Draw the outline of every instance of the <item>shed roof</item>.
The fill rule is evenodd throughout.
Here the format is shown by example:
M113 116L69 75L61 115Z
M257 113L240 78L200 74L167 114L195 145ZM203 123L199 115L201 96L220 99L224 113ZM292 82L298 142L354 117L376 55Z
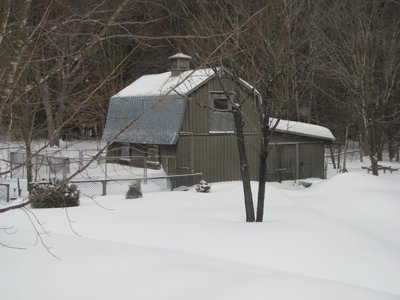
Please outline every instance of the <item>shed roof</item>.
M278 132L293 134L326 140L332 141L336 139L335 138L329 129L325 127L317 125L307 123L291 121L287 120L279 120L279 122L275 129ZM271 126L274 126L278 119L274 118L270 118L270 122Z
M172 145L176 143L178 138L185 109L186 100L176 95L163 96L165 97L152 96L112 97L108 112L106 124L103 135L103 140L108 141L114 140L116 142L126 143L149 144Z

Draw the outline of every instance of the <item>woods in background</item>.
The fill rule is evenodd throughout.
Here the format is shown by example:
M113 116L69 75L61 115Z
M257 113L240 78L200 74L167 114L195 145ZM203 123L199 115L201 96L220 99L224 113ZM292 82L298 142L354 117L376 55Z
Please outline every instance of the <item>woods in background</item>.
M232 71L232 75L250 82L268 102L269 114L278 117L328 126L339 140L343 140L348 127L348 137L361 140L374 166L381 157L384 144L388 144L393 159L399 142L400 115L400 2L385 0L326 1L294 0L244 2L236 0L216 1L185 1L181 0L149 1L139 0L57 1L3 0L0 4L0 100L1 135L7 139L23 139L27 145L37 137L47 137L51 144L57 144L60 137L87 128L100 137L103 126L110 96L142 75L166 71L168 67L167 57L179 51L185 52L195 59L192 67L223 66Z

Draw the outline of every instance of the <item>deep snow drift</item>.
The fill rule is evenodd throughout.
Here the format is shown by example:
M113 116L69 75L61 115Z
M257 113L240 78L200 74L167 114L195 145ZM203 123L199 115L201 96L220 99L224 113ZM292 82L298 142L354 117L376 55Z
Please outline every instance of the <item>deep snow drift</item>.
M0 230L0 241L26 250L0 248L0 282L2 299L396 299L400 299L400 200L399 171L378 177L366 174L358 167L358 172L339 174L328 180L316 182L308 189L291 183L267 185L266 214L264 223L245 223L241 184L237 182L213 184L210 194L198 193L193 190L185 192L154 192L145 194L141 199L125 200L123 194L95 198L99 205L88 199L82 199L80 207L68 209L72 227L80 236L73 233L64 209L30 210L50 233L43 236L45 242L61 260L57 260L46 252L40 242L36 243L36 235L27 215L36 222L30 212L19 210L0 215L0 228L14 227L8 230ZM254 195L258 185L253 183Z

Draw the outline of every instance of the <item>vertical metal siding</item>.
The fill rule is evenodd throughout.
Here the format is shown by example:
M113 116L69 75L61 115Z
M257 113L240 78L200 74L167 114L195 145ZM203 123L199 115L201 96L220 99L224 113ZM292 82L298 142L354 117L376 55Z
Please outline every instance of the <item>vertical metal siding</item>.
M300 178L308 178L313 177L324 178L324 145L321 143L317 144L302 144L299 146L300 166L299 168Z
M178 145L178 156L177 160L180 167L191 167L194 172L202 172L205 180L212 182L236 180L240 180L240 170L236 137L235 135L203 135L199 136L181 136ZM251 179L256 181L258 169L258 153L255 151L254 142L257 138L256 136L248 136L246 144L247 155L251 173ZM191 166L188 142L191 137L193 140L193 166Z

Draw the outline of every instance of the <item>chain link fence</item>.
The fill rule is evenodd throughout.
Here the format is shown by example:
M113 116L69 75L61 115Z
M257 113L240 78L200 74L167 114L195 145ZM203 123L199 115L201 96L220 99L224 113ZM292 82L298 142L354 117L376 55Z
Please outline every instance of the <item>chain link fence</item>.
M60 151L51 151L48 153L33 155L31 159L32 165L33 181L40 182L52 180L56 178L61 179L65 179L71 177L71 182L77 185L80 192L83 197L93 197L102 195L125 194L134 180L140 180L143 194L151 192L171 190L180 187L183 189L196 183L200 180L201 174L190 174L191 170L177 170L176 165L176 158L172 156L153 156L149 157L139 156L129 156L107 157L104 155L98 155L98 150L64 150ZM27 175L27 168L26 170L27 159L25 151L11 151L9 157L10 176L13 180L26 179ZM5 188L0 187L0 199L7 199ZM25 191L28 189L23 187Z
M47 178L56 178L65 179L70 172L70 162L68 157L60 157L48 155L34 155L31 159L32 168L33 172L33 177L34 181L38 181ZM27 154L23 151L17 152L10 152L10 178L18 178L22 179L27 177L27 171L26 167L27 161Z
M10 189L9 184L0 184L0 202L9 202L10 200Z

